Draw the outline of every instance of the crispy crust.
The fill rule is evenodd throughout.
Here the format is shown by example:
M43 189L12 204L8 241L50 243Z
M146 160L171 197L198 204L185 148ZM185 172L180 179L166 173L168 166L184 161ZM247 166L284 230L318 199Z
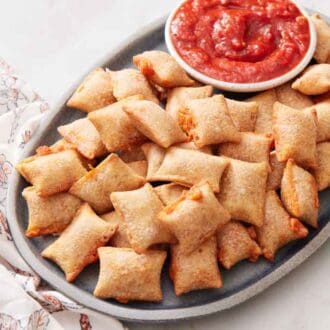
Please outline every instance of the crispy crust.
M181 184L187 186L191 186L198 183L202 180L208 181L214 192L219 192L220 188L219 185L220 179L229 162L226 158L222 157L208 155L197 151L184 149L175 147L167 149L164 159L158 170L149 180L154 181L169 181Z
M265 215L265 221L262 227L256 228L259 243L262 248L265 258L269 260L274 260L275 255L278 250L285 245L294 240L306 237L308 235L308 231L299 220L295 218L291 218L282 205L281 201L275 191L268 191L266 196Z
M187 140L186 136L179 126L170 115L169 115L158 105L152 102L144 100L132 101L124 105L123 109L129 117L133 125L144 135L157 144L165 148L167 148L173 144L184 142Z
M217 263L216 254L217 246L215 237L213 236L206 241L197 249L188 256L181 252L180 245L171 245L171 260L169 272L171 278L173 282L176 295L179 296L190 291L211 288L220 288L222 285L221 277Z
M67 106L86 112L90 112L111 104L115 102L115 98L113 94L113 88L111 76L101 68L97 68L89 74L83 81L68 101Z
M62 233L59 238L46 248L41 254L44 257L51 260L60 266L64 272L68 282L72 282L87 265L95 262L98 258L97 253L97 249L101 246L105 245L116 231L118 225L113 225L105 222L95 214L89 205L86 202L78 211L75 217L71 223Z
M103 247L98 249L98 253L100 258L100 270L98 282L94 291L95 296L101 298L113 298L122 303L127 303L134 300L151 301L157 302L162 300L161 279L161 271L166 258L166 251L150 250L143 254L137 254L132 249L124 248Z
M174 238L166 227L158 220L157 216L164 206L153 188L150 184L146 184L142 188L135 190L123 192L115 192L111 193L110 197L116 211L125 222L129 241L132 247L136 253L144 253L150 246L161 243L171 243L176 242Z
M209 238L214 235L218 228L230 220L230 215L221 205L217 200L212 190L207 182L202 182L181 195L181 197L168 205L159 214L159 218L164 225L175 235L179 242L181 251L182 254L189 255L194 251L204 242Z
M321 191L329 187L330 185L330 142L324 142L317 145L317 150L318 166L315 170L314 168L313 174L316 180L318 186L318 190Z
M112 208L112 204L110 198L110 193L114 191L122 191L135 189L141 186L145 183L145 179L139 175L126 164L115 154L110 154L107 158L102 161L97 167L93 169L84 176L71 187L70 192L74 195L89 203L98 214L102 214L111 210Z
M151 81L155 84L164 88L184 87L189 86L193 86L195 82L191 79L181 67L175 60L172 56L165 52L154 50L156 51L147 51L137 55L133 57L133 62L139 69L146 78Z
M106 149L103 143L102 143L100 135L93 124L86 118L82 118L84 119L79 119L69 124L58 127L58 131L61 135L67 142L71 143L76 146L77 150L86 158L91 159L102 156L106 154Z
M82 203L80 199L68 193L61 193L53 195L49 197L40 197L38 195L33 187L28 187L23 190L22 195L27 202L29 213L28 227L25 234L28 238L51 234L57 234L63 231L69 224L71 222Z
M317 44L316 49L314 55L315 60L319 63L330 63L330 28L328 24L322 19L321 15L316 13L311 18L315 25L316 30L317 34Z
M278 161L284 162L291 158L304 167L311 168L317 166L316 155L316 142L317 132L316 121L317 119L315 110L308 114L302 111L290 108L278 102L274 104L273 121L273 130L275 142L275 147Z
M219 230L217 234L218 254L218 259L221 264L227 269L231 268L237 263L242 260L247 259L253 262L257 261L262 252L258 245L251 237L248 230L240 223L236 221L230 221L222 227Z

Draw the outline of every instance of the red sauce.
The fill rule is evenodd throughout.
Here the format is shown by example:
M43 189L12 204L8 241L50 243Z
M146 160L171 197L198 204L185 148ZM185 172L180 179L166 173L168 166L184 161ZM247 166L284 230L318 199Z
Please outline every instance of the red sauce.
M227 82L248 83L265 81L281 75L289 71L299 63L307 52L310 40L309 25L307 20L293 3L288 0L187 0L180 7L172 20L170 28L172 41L178 53L191 67L204 74L213 78Z

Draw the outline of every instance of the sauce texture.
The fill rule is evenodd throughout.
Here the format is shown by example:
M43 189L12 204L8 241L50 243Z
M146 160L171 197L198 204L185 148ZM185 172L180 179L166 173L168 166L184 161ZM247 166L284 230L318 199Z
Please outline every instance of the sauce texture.
M248 83L265 81L282 75L294 68L302 60L308 49L310 41L310 34L308 21L294 4L288 0L187 0L180 6L173 19L170 26L171 39L178 53L184 61L196 70L210 77L227 82Z

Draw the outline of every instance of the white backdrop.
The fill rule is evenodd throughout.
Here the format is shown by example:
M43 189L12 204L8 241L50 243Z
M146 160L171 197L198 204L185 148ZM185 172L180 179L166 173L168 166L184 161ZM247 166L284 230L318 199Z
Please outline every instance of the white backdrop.
M0 55L17 69L18 74L28 82L42 96L52 105L76 80L84 72L109 50L114 50L121 41L144 25L164 15L176 4L176 0L157 1L153 0L96 0L92 1L66 0L34 0L28 1L20 0L0 0ZM330 241L301 266L268 290L238 307L203 319L169 325L150 326L131 324L126 325L131 329L176 330L182 329L201 330L207 329L236 330L252 329L257 330L317 330L330 329ZM301 0L300 3L330 16L330 0Z

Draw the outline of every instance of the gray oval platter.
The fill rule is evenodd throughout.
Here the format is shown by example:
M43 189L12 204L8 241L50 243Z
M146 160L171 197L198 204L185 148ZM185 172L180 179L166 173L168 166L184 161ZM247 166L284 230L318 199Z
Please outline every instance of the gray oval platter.
M224 286L219 289L198 291L189 293L180 297L175 296L172 285L167 275L168 264L165 265L162 277L162 286L165 299L160 303L152 303L136 302L125 305L118 303L113 300L101 300L94 297L92 293L96 283L99 269L98 264L87 267L72 285L66 282L62 272L56 265L42 258L39 253L55 238L47 237L27 239L24 234L28 219L27 206L21 195L22 191L27 184L18 174L13 173L9 187L7 212L11 231L15 243L22 256L31 267L46 281L55 288L79 303L96 311L113 316L123 320L146 322L156 322L177 320L203 316L230 308L256 295L277 281L301 263L314 252L326 241L330 234L330 189L320 193L320 203L319 226L318 230L311 229L309 235L306 239L291 243L279 251L273 264L261 258L257 263L242 262L229 271L222 270ZM109 54L94 66L102 66L117 70L130 66L132 56L145 50L166 48L163 34L165 17L144 29L124 43L115 53ZM61 99L58 105L42 122L38 131L33 137L27 146L22 157L26 157L34 153L35 148L40 145L51 144L59 138L56 128L60 125L68 123L83 116L79 111L67 109L65 103L81 80ZM234 98L240 99L247 95L241 95L230 94Z

